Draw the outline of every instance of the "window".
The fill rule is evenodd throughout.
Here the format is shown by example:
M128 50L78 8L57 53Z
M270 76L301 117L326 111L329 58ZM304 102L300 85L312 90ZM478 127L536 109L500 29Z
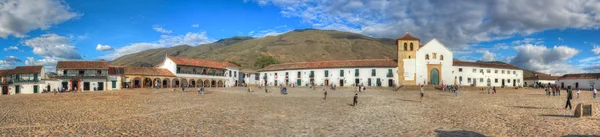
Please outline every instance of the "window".
M496 77L495 82L496 83L498 83L498 79Z
M511 80L509 80L511 79L507 80L507 83L510 83Z
M413 43L410 43L410 50L413 51Z
M505 74L505 71L503 70L500 72L503 74Z
M516 74L516 71L513 71L513 74Z
M232 75L233 77L232 72L232 71L228 71L229 73L230 78Z
M310 71L310 76L309 77L313 78L314 76L314 71Z
M340 70L340 77L344 77L344 71L342 70Z
M411 56L409 54L408 59L411 59Z
M462 76L459 77L459 82L462 82Z
M99 76L102 75L102 71L101 70L97 70L97 73Z
M376 76L376 70L374 69L372 69L372 76Z
M355 69L355 76L358 77L359 75L359 69Z
M63 70L63 75L67 76L65 75L67 75L67 70Z
M459 68L459 72L462 72L462 68Z
M84 75L84 70L79 70L79 75Z
M427 54L426 53L425 59L428 60L429 59L429 55Z
M112 81L112 87L113 89L116 88L116 84L117 86L116 82L118 81Z
M328 71L329 72L330 71L326 70L325 71L325 77L328 77L329 75Z
M437 54L436 53L432 53L433 57L432 55L432 59L437 59Z
M497 70L494 71L496 75L498 72L498 70Z
M476 69L473 69L473 73L476 73Z
M483 78L480 78L480 82L483 83Z
M484 73L484 70L482 69L480 69L480 73Z
M259 80L259 74L255 74L255 80Z
M234 71L234 77L237 77L237 71Z
M407 43L404 43L404 51L407 51Z
M471 83L471 78L466 79L468 80L468 83Z
M177 67L176 73L180 73L181 69L180 67Z
M301 78L301 72L297 72L297 78Z
M491 73L491 70L489 69L487 69L487 73Z
M444 59L442 54L441 56L440 54L440 60L443 60Z

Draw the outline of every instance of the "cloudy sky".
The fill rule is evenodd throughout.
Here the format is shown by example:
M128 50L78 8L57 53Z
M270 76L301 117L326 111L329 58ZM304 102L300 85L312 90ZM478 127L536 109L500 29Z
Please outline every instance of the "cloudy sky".
M112 0L92 1L70 0L0 0L0 49L4 50L0 56L0 69L7 69L22 65L43 65L51 71L58 60L95 60L99 59L112 60L121 56L149 49L168 47L184 44L195 46L234 36L247 36L260 37L276 35L296 29L313 28L345 31L358 33L374 37L389 38L397 38L407 32L426 41L436 38L440 40L453 51L457 59L472 61L478 60L507 62L528 69L558 75L567 73L600 72L600 14L600 0L459 0L455 1L441 0L255 0L190 1L186 0Z

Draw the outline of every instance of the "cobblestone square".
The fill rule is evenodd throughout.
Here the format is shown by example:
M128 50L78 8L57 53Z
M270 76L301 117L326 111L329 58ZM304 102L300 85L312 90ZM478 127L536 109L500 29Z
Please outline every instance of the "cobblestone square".
M470 136L554 136L577 135L600 135L599 99L593 99L591 91L583 91L579 99L575 93L574 106L581 102L592 102L597 116L582 118L573 117L574 110L565 110L566 91L560 96L546 96L542 89L499 89L497 94L493 95L475 88L464 88L457 97L454 93L434 90L431 86L426 89L424 102L419 102L419 91L415 88L406 88L400 91L393 91L387 88L368 88L366 92L358 93L359 101L357 106L351 106L353 95L358 92L350 88L328 91L327 100L323 99L323 88L310 89L306 88L290 88L287 95L280 95L277 88L269 88L271 93L265 93L263 88L248 92L246 88L209 88L204 96L192 91L179 92L168 89L145 89L84 93L72 93L0 96L0 136L165 136Z

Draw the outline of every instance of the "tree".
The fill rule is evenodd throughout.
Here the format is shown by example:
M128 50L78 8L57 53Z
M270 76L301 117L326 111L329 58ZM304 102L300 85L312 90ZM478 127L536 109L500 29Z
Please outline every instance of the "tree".
M259 68L263 68L270 65L275 64L279 64L279 62L277 60L270 56L264 55L259 55L261 56L257 58L255 63L255 67Z

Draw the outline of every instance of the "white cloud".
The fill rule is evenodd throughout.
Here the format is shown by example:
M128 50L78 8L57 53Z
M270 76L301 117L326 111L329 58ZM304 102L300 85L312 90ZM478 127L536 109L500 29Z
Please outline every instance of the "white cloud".
M542 39L540 38L526 38L522 40L517 40L512 42L512 44L516 45L527 44L542 44L544 43Z
M153 29L158 32L166 34L169 34L173 32L171 30L167 30L163 28L158 25L153 25Z
M267 30L259 31L257 32L253 31L249 32L249 34L256 38L260 38L268 36L275 36L292 31L290 30L285 30L279 31L271 29Z
M482 56L481 60L484 61L495 61L495 58L496 54L491 52L488 50L478 50L477 53L481 53L482 55Z
M179 45L186 45L195 46L203 44L210 43L216 41L207 37L205 32L195 33L189 32L185 35L180 35L174 36L166 35L162 35L160 40L153 42L145 42L135 43L116 49L111 53L100 57L102 59L109 60L113 60L122 56L129 54L131 54L150 49L162 48L166 48Z
M589 72L596 73L600 72L600 63L596 64L590 65L588 67L584 67L583 70L585 70Z
M594 45L592 50L591 51L595 54L600 54L600 46L598 45Z
M65 37L57 35L58 34L44 34L39 37L34 38L27 40L23 41L24 45L28 46L33 48L33 53L42 56L49 57L53 57L68 59L81 59L82 57L78 52L77 54L76 48L70 44L70 38Z
M7 39L6 38L11 35L18 37L25 37L28 32L33 30L40 29L45 30L53 25L58 24L78 16L81 14L71 12L69 6L62 1L58 0L2 0L0 3L0 37Z
M590 57L579 60L579 63L585 64L594 63L600 63L600 56L594 56Z
M18 50L20 49L16 46L9 46L8 48L4 48L4 51L14 50Z
M104 45L98 44L96 48L96 50L101 51L110 51L114 49L108 45Z
M285 0L253 0L260 5L273 5L279 7L284 17L296 17L315 28L342 30L361 33L369 36L380 37L396 38L408 31L423 40L438 38L451 48L468 47L467 43L489 41L509 38L518 35L526 35L551 29L563 29L570 28L587 29L598 28L600 24L600 19L597 15L600 11L600 1L594 0L546 0L542 2L534 0L495 0L491 1L483 0L448 1L440 0L436 1L416 0L343 0L328 1L322 0L301 0L297 1Z
M501 44L495 44L492 49L493 50L502 50L509 49L509 46L503 43L499 43Z
M198 28L199 26L199 24L192 24L191 26L194 28Z
M4 61L9 62L14 62L12 63L17 62L22 62L22 60L13 56L6 56L4 59Z
M569 59L581 52L573 48L566 46L555 46L552 48L548 48L543 45L539 45L526 44L513 47L517 51L517 55L511 59L510 63L521 67L527 69L544 73L547 73L555 75L560 75L568 73L577 73L582 71L578 69L573 66L566 63Z
M56 65L58 61L66 60L64 59L52 57L45 57L42 59L37 60L33 57L27 57L27 58L25 61L25 65L32 66L44 66L45 73L46 72L55 72L56 68Z

